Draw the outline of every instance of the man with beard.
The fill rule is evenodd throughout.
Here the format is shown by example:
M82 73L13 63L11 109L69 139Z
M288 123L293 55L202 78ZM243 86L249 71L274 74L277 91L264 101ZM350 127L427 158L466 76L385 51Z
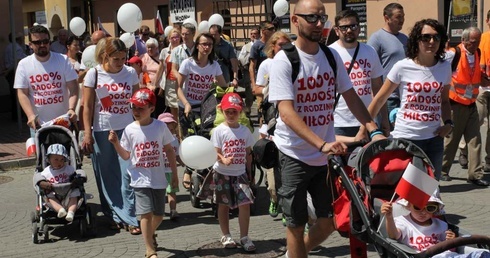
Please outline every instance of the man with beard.
M325 8L320 0L299 0L291 18L292 24L298 28L298 37L295 44L301 62L298 75L294 83L291 78L292 66L283 49L274 58L274 72L270 74L270 101L276 103L279 113L273 139L279 150L279 166L282 184L278 191L279 203L282 207L287 229L287 257L306 258L309 251L323 242L335 229L333 222L332 194L327 185L327 154L342 154L348 149L344 143L335 141L333 125L333 108L335 92L342 94L349 108L357 119L365 126L375 140L384 138L354 90L345 69L338 69L336 76L319 44L322 37L322 30L328 17L325 13ZM317 218L316 222L305 236L304 229L308 219L307 204L307 192L310 193ZM337 52L332 50L338 68L344 65Z
M385 78L395 63L405 58L405 54L408 40L408 36L400 32L403 26L404 20L404 13L403 6L397 3L390 3L383 9L384 25L380 30L373 33L369 38L367 44L373 47L378 54L384 69L384 78ZM400 93L397 88L389 97L387 102L388 114L395 108L400 107Z
M19 102L26 115L28 126L35 130L37 125L40 125L64 114L68 114L71 121L75 122L76 118L75 109L77 104L79 91L77 81L77 74L70 63L67 57L61 54L49 51L50 37L48 29L40 25L36 25L29 29L29 46L33 49L34 53L20 61L18 65L15 77L14 87L17 91Z
M359 17L355 11L347 9L338 13L335 19L335 25L334 30L339 39L329 46L336 50L342 59L345 67L353 85L354 89L366 107L370 104L374 96L379 90L382 84L383 68L378 57L376 52L372 47L357 41L360 32ZM349 109L344 98L340 96L335 96L338 100L334 114L336 139L343 141L355 141L355 136L359 133L360 124ZM386 109L383 118L387 118ZM388 119L383 119L387 126Z

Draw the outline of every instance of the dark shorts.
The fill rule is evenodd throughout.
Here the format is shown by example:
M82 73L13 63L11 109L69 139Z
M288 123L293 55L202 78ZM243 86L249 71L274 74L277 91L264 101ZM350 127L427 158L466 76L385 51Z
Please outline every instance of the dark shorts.
M350 137L355 137L359 131L360 126L356 126L354 127L334 127L335 133L335 135L340 135Z
M287 226L292 227L304 226L308 222L307 199L307 192L310 193L317 218L329 218L333 216L332 199L331 191L328 189L326 180L327 176L327 165L323 166L311 166L304 163L279 152L279 163L282 185L278 190L279 204L281 205Z
M155 215L159 216L163 216L164 214L165 201L166 189L139 188L134 188L135 197L135 201L136 215L143 215L151 212Z

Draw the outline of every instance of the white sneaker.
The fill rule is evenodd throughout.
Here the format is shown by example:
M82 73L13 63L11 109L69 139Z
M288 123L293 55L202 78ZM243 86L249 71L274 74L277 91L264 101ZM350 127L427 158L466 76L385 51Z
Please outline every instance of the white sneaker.
M230 249L232 248L236 248L237 244L236 243L232 238L230 234L222 236L221 241L222 244L224 248Z
M61 208L58 212L57 216L58 218L62 218L66 216L67 214L66 210L63 208Z
M72 222L74 218L74 212L70 211L69 211L66 216L65 218L68 222Z

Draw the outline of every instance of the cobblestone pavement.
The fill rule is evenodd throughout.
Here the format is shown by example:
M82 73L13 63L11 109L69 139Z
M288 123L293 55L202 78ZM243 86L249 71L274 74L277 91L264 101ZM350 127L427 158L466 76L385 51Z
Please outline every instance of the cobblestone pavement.
M0 173L0 233L0 257L131 257L143 257L145 252L141 235L134 236L125 231L109 230L99 213L97 218L98 232L97 236L92 238L79 238L78 223L57 227L49 233L52 241L46 243L32 244L30 214L35 209L35 195L31 185L34 167L25 167ZM224 252L217 243L220 236L219 226L211 211L210 206L205 203L201 209L193 208L190 203L188 192L182 191L178 194L178 210L182 217L176 222L165 219L158 231L158 239L160 246L158 250L159 257L274 257L284 253L285 231L280 220L271 218L267 213L268 197L265 186L259 188L257 214L251 217L250 228L250 236L258 246L256 254L245 254L238 249ZM490 189L473 187L465 181L465 172L455 163L450 174L456 178L450 182L441 182L442 197L445 203L449 221L474 234L488 234L490 230L488 215L490 210ZM309 257L350 257L348 241L335 233L315 252ZM98 196L90 160L84 160L84 168L88 175L87 192L96 196L88 202L93 209L98 209ZM234 216L230 222L232 234L238 236L238 219ZM369 257L378 257L377 253L370 246ZM485 179L490 179L487 174Z

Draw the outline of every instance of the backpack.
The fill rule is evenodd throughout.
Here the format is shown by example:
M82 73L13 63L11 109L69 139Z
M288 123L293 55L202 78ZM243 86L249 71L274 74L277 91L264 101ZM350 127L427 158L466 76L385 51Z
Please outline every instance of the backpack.
M260 139L254 144L253 149L253 153L255 162L261 166L267 169L273 168L277 165L278 159L278 151L277 147L273 141L263 138L261 139Z
M453 72L455 71L459 63L459 62L461 55L461 49L457 46L453 49L455 49L455 55L452 61L451 66ZM477 52L479 57L481 58L481 51L478 47L477 49Z
M274 135L275 125L275 121L278 116L278 111L275 105L267 100L270 97L266 96L262 102L260 107L262 112L264 123L268 124L268 132L270 135ZM292 66L292 72L291 76L292 82L296 81L297 77L299 73L300 65L300 59L299 54L295 46L290 43L288 43L284 45L283 44L282 49L285 53ZM324 53L334 73L334 77L337 78L337 64L334 56L331 50L325 45L319 44L320 48ZM336 86L333 94L336 96L334 107L335 107L338 101L338 97L336 93Z

